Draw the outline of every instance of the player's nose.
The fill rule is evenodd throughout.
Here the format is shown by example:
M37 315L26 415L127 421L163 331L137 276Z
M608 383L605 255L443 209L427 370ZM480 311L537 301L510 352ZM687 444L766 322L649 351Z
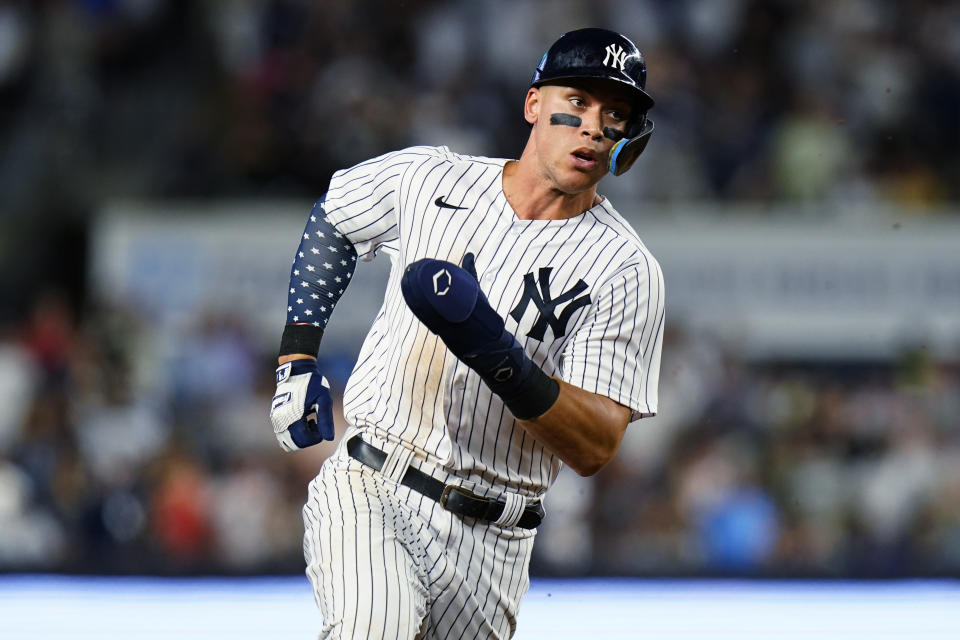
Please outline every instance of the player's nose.
M591 109L584 113L581 119L581 134L589 137L594 140L599 140L603 137L602 130L603 129L602 114L599 109Z

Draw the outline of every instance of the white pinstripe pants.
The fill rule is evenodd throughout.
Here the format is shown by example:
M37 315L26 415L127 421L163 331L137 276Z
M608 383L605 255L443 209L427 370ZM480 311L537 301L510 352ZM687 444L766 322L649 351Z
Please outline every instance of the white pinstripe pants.
M516 528L508 528L461 518L443 509L438 503L396 483L347 456L342 447L325 464L310 485L308 499L303 511L305 527L304 548L308 576L324 621L320 639L391 639L505 640L515 633L518 607L529 586L528 567L535 531Z

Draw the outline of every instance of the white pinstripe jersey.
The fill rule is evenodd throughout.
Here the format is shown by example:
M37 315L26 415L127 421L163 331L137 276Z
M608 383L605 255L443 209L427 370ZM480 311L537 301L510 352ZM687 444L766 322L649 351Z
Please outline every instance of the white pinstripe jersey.
M333 174L324 207L329 221L353 243L361 259L369 260L382 250L393 262L383 304L367 336L343 396L346 420L364 432L406 446L465 481L533 496L543 493L559 472L561 462L521 428L497 396L416 319L405 303L399 285L405 265L427 256L459 263L467 252L474 252L479 281L488 299L530 356L546 373L630 407L633 419L655 414L664 316L664 286L660 267L634 231L606 200L580 215L564 220L524 220L517 218L502 192L503 160L457 155L442 147L413 147L387 154Z

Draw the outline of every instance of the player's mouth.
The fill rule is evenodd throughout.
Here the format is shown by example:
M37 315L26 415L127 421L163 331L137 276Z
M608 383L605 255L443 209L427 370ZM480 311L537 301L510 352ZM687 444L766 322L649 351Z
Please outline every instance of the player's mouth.
M597 153L589 148L582 147L575 150L570 154L576 168L586 170L591 170L596 168L599 163Z

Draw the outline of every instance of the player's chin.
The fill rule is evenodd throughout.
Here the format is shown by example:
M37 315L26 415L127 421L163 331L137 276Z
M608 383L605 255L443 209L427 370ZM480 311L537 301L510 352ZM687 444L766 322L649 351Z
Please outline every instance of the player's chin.
M598 165L588 167L573 167L565 174L567 191L569 193L581 192L595 186L606 173L606 167Z

